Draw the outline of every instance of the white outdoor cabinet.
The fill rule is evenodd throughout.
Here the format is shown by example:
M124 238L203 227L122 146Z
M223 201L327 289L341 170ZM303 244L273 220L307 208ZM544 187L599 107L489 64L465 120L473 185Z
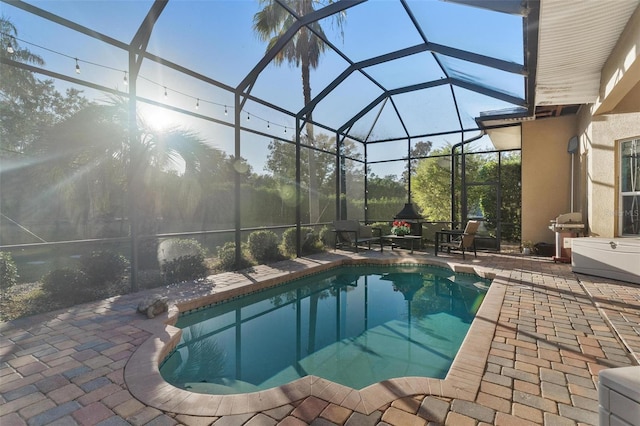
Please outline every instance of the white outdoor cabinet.
M620 280L640 284L640 238L611 238L613 239L589 237L585 238L573 238L572 243L572 268L574 272Z
M640 366L625 367L604 369L599 372L599 426L636 426L640 425Z

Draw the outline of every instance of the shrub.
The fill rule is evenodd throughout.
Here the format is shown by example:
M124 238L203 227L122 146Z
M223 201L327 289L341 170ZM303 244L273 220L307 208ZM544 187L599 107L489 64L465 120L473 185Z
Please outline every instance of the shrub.
M326 226L324 226L320 231L319 237L321 242L325 245L324 246L333 248L335 246L335 242L336 234L333 230Z
M180 256L172 260L162 262L162 271L166 283L172 283L184 281L188 281L206 277L208 273L208 269L205 264L204 253L197 253Z
M387 235L391 233L391 229L392 225L390 222L376 222L370 225L373 228L380 228L382 233L382 235ZM376 235L378 234L373 234Z
M186 239L170 238L172 239L163 240L158 246L158 258L161 263L174 260L182 256L191 255L197 255L201 254L205 256L205 251L201 244L196 239Z
M323 249L318 236L311 227L301 227L302 240L301 243L301 254L304 255L321 252ZM296 228L288 228L283 234L282 250L286 254L292 256L296 256Z
M122 279L125 272L129 266L129 262L125 257L120 254L109 251L94 251L90 255L80 257L80 269L87 275L88 285L95 287L99 287L108 282L116 283Z
M10 253L6 252L0 252L0 289L3 293L9 288L17 283L18 274L16 265L12 258Z
M30 290L25 291L21 291L11 295L10 302L3 305L0 311L0 321L7 321L52 310L63 307L62 304L52 302L51 298L39 287L30 287Z
M51 271L43 276L42 281L43 290L49 294L51 298L57 301L64 301L66 305L71 305L77 303L81 303L90 300L91 296L91 292L88 288L88 277L83 271L75 269L65 268L55 270Z
M279 260L282 257L278 246L279 242L278 236L272 231L263 230L261 231L255 231L250 234L248 238L248 251L252 258L259 263L266 263Z
M224 271L233 271L243 269L252 266L248 259L245 258L244 254L241 254L241 257L238 262L236 262L235 255L235 243L231 242L226 242L222 247L218 247L218 258L217 269Z

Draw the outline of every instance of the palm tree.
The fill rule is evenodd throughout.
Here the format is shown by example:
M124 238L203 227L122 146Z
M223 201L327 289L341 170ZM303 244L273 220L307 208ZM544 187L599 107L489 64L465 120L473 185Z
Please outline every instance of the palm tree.
M186 202L187 190L172 195L163 190L168 179L176 179L173 171L180 165L184 167L184 174L179 178L188 182L190 188L198 184L198 180L220 166L223 157L194 133L179 127L157 132L139 116L140 154L133 160L131 156L127 128L128 108L126 99L114 97L104 104L93 104L52 128L41 142L48 154L47 168L65 206L67 215L73 219L81 233L86 237L94 237L89 229L89 222L98 218L111 218L124 215L126 202L127 181L126 177L132 160L138 172L136 199L143 217L141 234L157 234L158 222L156 218L162 215L163 207L169 205L188 205L188 210L195 211L194 205L202 200L193 200L193 194L198 193L202 195L203 191L188 191L192 197ZM162 200L172 196L172 201Z
M301 68L302 85L304 104L309 104L311 100L310 70L318 67L321 54L325 51L326 45L315 33L324 36L324 32L319 23L316 21L301 28L297 33L274 58L274 64L279 66L285 62ZM258 0L263 9L254 15L254 30L262 41L268 42L266 51L270 50L281 36L296 22L296 18L277 2L273 0ZM320 214L317 187L317 181L314 149L309 149L309 187L310 223L318 222ZM331 0L327 1L311 0L283 0L282 3L295 12L297 16L304 16L314 11L319 6L321 7L334 2ZM313 127L311 123L311 113L309 113L306 128L307 143L311 146L315 146ZM346 12L342 12L333 15L334 23L338 29L342 28Z

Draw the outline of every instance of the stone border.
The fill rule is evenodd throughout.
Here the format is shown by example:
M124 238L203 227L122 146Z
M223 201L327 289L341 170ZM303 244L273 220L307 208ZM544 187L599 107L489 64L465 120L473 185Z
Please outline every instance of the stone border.
M282 271L275 276L229 286L224 291L178 303L166 313L153 320L140 320L138 326L152 333L152 337L143 343L130 358L124 369L124 380L132 395L146 405L165 411L196 416L221 416L242 414L269 410L312 395L343 407L365 414L369 414L396 399L417 394L423 394L474 401L479 389L506 290L507 278L472 266L422 259L404 258L349 258L315 265L295 272ZM493 281L477 314L445 379L418 377L395 378L371 385L361 390L356 390L316 376L307 376L282 386L258 392L232 395L215 395L195 393L178 388L164 381L159 371L159 365L179 342L181 330L175 327L179 313L277 285L283 282L324 271L337 266L363 264L411 264L447 267L458 273L472 273Z

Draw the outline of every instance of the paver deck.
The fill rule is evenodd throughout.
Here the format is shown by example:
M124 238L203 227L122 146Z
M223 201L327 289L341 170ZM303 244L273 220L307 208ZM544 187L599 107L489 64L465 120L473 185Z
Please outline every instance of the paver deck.
M640 285L574 274L568 264L556 264L547 258L503 254L480 254L463 262L460 255L441 255L436 259L428 253L390 252L330 253L254 268L249 274L227 273L210 277L210 282L178 285L119 297L0 324L0 425L171 425L175 424L196 425L414 425L438 424L457 425L556 425L597 424L598 372L605 368L637 365L640 359ZM265 394L266 402L243 397L221 401L215 412L228 412L232 415L210 415L209 401L193 393L180 403L170 398L171 389L158 382L154 403L140 401L137 382L125 377L125 367L140 374L153 363L141 363L140 347L148 346L166 331L160 319L149 320L136 312L137 303L149 294L162 292L173 301L186 301L227 291L236 292L241 285L299 271L310 266L355 256L370 258L398 258L447 262L459 269L470 265L483 272L500 276L501 294L492 300L495 320L486 320L477 334L481 345L486 342L486 353L477 357L461 351L459 365L470 365L467 376L420 382L400 379L392 383L402 392L379 386L340 396L342 389L325 384L321 391L292 390L282 401ZM193 412L193 407L203 407L200 413Z

